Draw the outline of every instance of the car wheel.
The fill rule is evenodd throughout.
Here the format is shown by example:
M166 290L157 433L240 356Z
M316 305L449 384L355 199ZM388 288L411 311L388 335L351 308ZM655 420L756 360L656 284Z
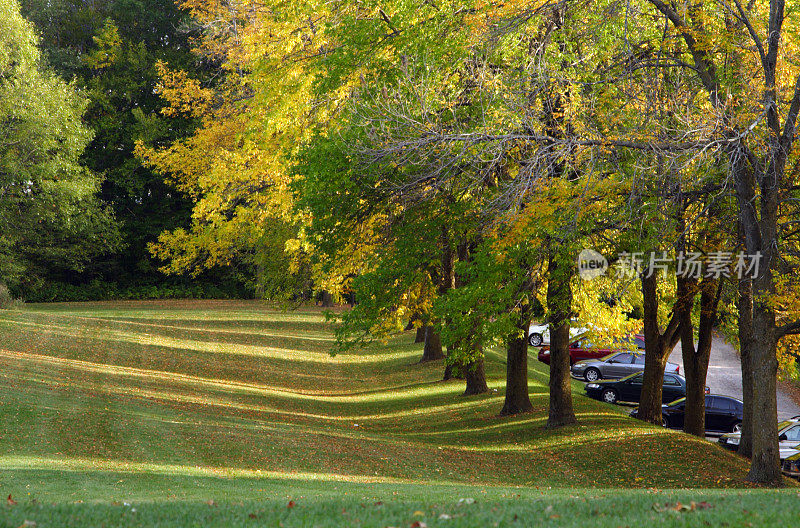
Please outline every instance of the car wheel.
M668 420L666 416L662 415L662 426L665 428L669 428L669 424Z
M741 422L736 422L732 425L731 429L731 432L734 433L741 433Z
M529 341L531 346L537 347L541 345L543 341L542 339L542 335L537 333L532 333L529 337Z
M601 397L604 402L613 404L617 402L618 397L617 393L614 389L608 388L601 393Z
M587 368L584 373L584 377L587 382L593 382L597 380L601 377L598 369L594 368Z

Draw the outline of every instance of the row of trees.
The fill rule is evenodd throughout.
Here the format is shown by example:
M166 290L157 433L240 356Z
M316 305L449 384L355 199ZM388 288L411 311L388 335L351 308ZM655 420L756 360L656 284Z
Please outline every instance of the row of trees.
M652 0L469 1L313 2L190 0L182 4L197 38L158 28L152 39L165 50L136 70L142 56L125 27L111 18L91 31L93 44L81 64L97 88L90 117L108 125L88 152L107 173L106 194L124 190L137 206L154 199L158 215L127 206L132 219L149 218L137 245L162 230L150 249L172 274L198 273L224 265L252 269L265 297L286 297L311 289L358 301L339 326L339 348L345 349L402 331L410 323L424 329L425 359L447 358L445 376L464 375L467 394L485 392L484 349L501 345L507 352L507 386L502 415L529 411L526 333L534 314L542 315L551 326L550 428L575 423L569 380L569 324L574 315L605 329L599 337L608 341L644 326L646 346L645 382L640 417L659 422L663 368L669 352L680 342L688 383L686 431L703 435L703 391L713 331L719 326L741 345L746 410L741 451L753 457L749 480L779 482L775 385L779 358L792 357L800 325L794 285L797 254L797 151L794 141L800 94L795 13L778 0L762 4L707 0L681 5ZM733 265L724 272L693 275L648 257L652 253L686 266L681 255L739 252L762 256L757 273L739 278ZM621 255L646 254L639 272L612 274L586 282L577 275L576 255L590 246L615 261ZM27 200L38 180L10 168L3 191ZM138 83L134 70L158 74L154 90L145 81L124 100L134 107L120 112L118 83ZM69 118L80 139L69 155L74 161L89 139L76 102ZM103 206L80 204L81 220L110 223ZM21 63L9 46L2 87ZM150 178L156 171L166 177L177 193ZM99 184L84 174L86 200ZM111 114L134 119L126 129ZM203 69L185 58L189 47ZM13 243L17 247L31 236L21 232ZM12 153L15 143L10 132L4 146ZM2 125L19 123L16 113Z

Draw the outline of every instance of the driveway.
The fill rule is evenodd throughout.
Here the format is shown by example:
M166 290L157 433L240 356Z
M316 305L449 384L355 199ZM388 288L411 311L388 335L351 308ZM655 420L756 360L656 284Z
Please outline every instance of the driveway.
M721 337L715 336L712 343L712 347L707 378L707 382L712 394L720 394L727 395L742 399L742 381L740 359L734 347ZM778 413L778 419L782 420L793 416L800 415L800 406L786 393L779 389L777 393ZM681 373L685 373L679 343L669 357L669 361L681 365Z

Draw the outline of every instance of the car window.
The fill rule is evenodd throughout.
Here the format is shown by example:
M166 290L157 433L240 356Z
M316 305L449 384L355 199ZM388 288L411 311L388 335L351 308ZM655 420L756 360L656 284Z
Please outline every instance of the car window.
M678 380L673 376L665 375L664 380L664 385L671 386L680 386L680 384Z
M618 363L629 364L632 362L632 355L628 353L620 353L615 355L612 359L616 362Z
M722 411L727 412L731 412L735 411L735 402L727 398L717 398L717 408Z
M634 364L639 365L644 365L645 363L645 356L640 354L634 356Z
M795 442L800 441L800 425L787 429L784 433L786 436L787 441Z
M719 403L718 399L714 397L710 396L706 396L705 399L705 404L706 410L716 410L717 406Z
M645 343L643 339L637 337L634 340L636 346L641 349L645 349Z
M642 373L638 373L634 375L629 377L628 380L632 383L638 384L642 384L643 377Z

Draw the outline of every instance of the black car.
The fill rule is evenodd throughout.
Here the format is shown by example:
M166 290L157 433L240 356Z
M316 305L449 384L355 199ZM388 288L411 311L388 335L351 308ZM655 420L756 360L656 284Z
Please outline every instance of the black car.
M740 432L743 415L743 403L736 398L720 395L705 395L705 432L721 433ZM662 407L662 426L676 429L683 429L685 410L685 398L682 398ZM638 409L634 409L629 415L636 418Z
M643 379L643 373L639 372L617 380L603 380L585 385L587 396L609 403L615 403L619 401L632 402L639 402L641 395ZM686 379L679 375L665 373L662 392L662 403L671 402L686 395Z

